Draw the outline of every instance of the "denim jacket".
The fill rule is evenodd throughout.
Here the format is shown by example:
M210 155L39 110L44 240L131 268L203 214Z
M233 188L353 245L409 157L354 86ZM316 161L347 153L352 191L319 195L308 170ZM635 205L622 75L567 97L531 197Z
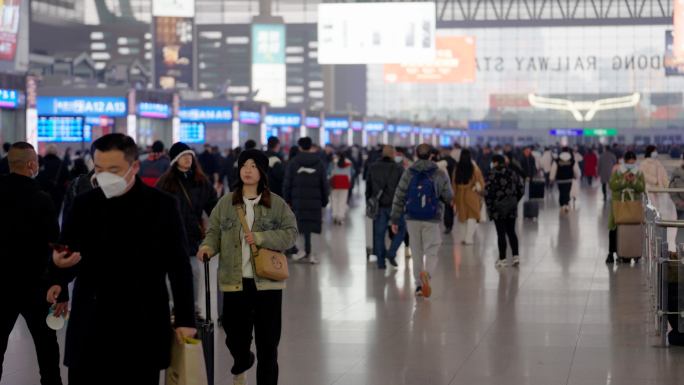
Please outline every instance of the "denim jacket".
M240 231L241 223L236 209L232 202L233 193L229 193L220 200L210 216L210 224L204 241L199 250L209 250L212 255L220 253L218 278L221 291L228 292L242 291L242 251ZM294 246L298 235L298 231L295 216L281 197L270 193L270 208L262 200L255 208L255 218L252 229L257 247L281 252ZM254 277L257 290L280 290L286 287L285 281L276 281L258 276L254 270Z

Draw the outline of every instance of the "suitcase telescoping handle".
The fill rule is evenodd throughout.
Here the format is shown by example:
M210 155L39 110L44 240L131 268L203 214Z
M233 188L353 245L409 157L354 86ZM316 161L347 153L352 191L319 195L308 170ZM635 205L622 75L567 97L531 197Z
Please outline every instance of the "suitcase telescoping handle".
M634 201L634 189L623 189L621 195L621 201L624 202L625 202L625 193L628 192L629 192L632 201L633 199Z
M205 289L206 299L206 317L207 323L211 318L211 297L210 284L209 265L209 261L207 260L202 264L204 264L205 276L205 285L206 291Z

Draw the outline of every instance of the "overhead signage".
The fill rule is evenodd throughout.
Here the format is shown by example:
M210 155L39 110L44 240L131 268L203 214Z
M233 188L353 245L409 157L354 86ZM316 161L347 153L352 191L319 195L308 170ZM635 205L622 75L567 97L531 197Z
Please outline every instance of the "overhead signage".
M164 0L152 0L152 16L157 17L163 16L170 17L182 17L191 18L195 16L195 1Z
M17 40L20 18L20 13L21 0L4 0L0 8L0 60L5 60L10 61L14 59L18 38ZM26 3L30 6L30 3Z
M352 122L351 126L354 131L362 131L363 129L363 122L359 121L352 121Z
M440 139L440 145L446 147L452 146L451 145L451 137L449 136L441 136Z
M240 123L249 124L260 124L261 122L261 115L259 112L253 111L240 111L239 114L239 121Z
M420 134L421 132L421 127L419 126L414 126L413 129L413 133L416 134Z
M194 19L190 17L154 17L154 74L157 88L170 90L177 89L193 89L193 72L194 68L193 57L194 44L193 37ZM178 3L193 3L193 1L178 1Z
M574 129L557 129L553 130L550 130L550 135L553 136L583 136L583 132L582 130Z
M328 130L347 130L349 127L349 120L344 118L326 118L324 121L324 128Z
M110 127L114 125L114 119L110 117L104 116L86 116L84 122L87 125L105 127Z
M286 34L285 25L281 24L252 24L252 60L251 89L257 93L254 100L267 102L273 107L284 107L286 104L286 77L287 79L285 58Z
M440 128L435 128L434 134L437 135L441 135L442 131Z
M379 2L377 3L322 3L318 5L318 60L320 64L370 64L399 63L413 61L431 61L435 59L435 42L436 6L434 2Z
M584 136L616 136L619 130L615 129L585 129L584 132Z
M413 129L414 128L410 125L406 124L400 124L396 126L396 132L400 134L408 134L412 133Z
M434 132L434 128L430 127L421 127L421 131L420 129L421 134L426 135L432 135Z
M198 122L180 122L180 142L187 143L204 143L206 133L205 128L205 124Z
M366 131L371 132L381 132L384 130L384 126L385 126L383 122L366 122L365 127Z
M468 129L473 131L490 129L490 125L489 123L481 122L469 122L468 125Z
M233 113L232 108L226 107L181 107L179 111L179 117L182 122L193 122L216 123L230 123L233 119Z
M301 115L297 114L267 114L265 117L265 123L269 126L279 126L277 127L286 126L295 126L297 127L301 125Z
M14 90L8 90L0 89L0 108L16 108L18 104L18 92Z
M37 97L37 108L39 116L101 116L122 117L127 115L127 109L126 98L122 97Z
M461 130L455 129L442 129L441 131L441 135L448 136L461 136Z
M306 117L305 119L305 123L306 127L311 128L320 128L321 122L320 118L316 117Z
M84 125L84 117L43 117L38 117L38 142L80 142L84 141L89 142L92 138L91 125Z
M465 36L463 37L436 37L436 58L432 60L417 62L413 60L402 64L384 64L384 82L389 83L474 83L476 70L475 61L475 36Z
M166 104L152 103L142 102L138 104L138 114L140 117L155 118L160 118L164 119L169 117L170 111L170 106Z
M395 133L396 131L397 126L394 124L387 124L387 132L390 133Z

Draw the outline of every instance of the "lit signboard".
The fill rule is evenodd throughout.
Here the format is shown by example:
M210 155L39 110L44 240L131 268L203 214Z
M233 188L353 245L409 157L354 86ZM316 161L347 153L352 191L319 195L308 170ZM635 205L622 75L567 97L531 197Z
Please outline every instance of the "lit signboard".
M396 125L392 124L387 124L387 132L390 133L395 133L396 131Z
M311 128L319 128L321 124L321 122L320 118L316 117L306 117L305 119L305 123L306 127Z
M187 143L205 143L205 124L196 122L181 122L180 127L180 142Z
M574 129L558 129L554 130L550 130L550 135L553 136L583 136L583 132L582 130Z
M414 126L413 129L413 133L416 134L420 134L421 132L421 127L417 126Z
M478 130L485 130L490 129L490 125L489 123L481 122L469 122L468 125L469 130L477 131Z
M261 115L259 112L251 111L240 111L239 114L239 121L240 123L249 124L260 124L261 122Z
M160 118L164 119L169 117L170 109L169 105L165 104L153 103L149 103L143 102L138 104L138 114L140 117L153 118Z
M384 123L382 122L366 122L365 127L367 132L382 132L384 129Z
M347 130L349 127L349 120L344 118L326 118L324 121L324 128L328 130Z
M122 117L127 115L127 99L122 97L37 97L37 111L40 116L101 116Z
M216 123L230 123L233 119L233 112L231 108L225 107L181 107L179 111L179 117L182 122L193 122Z
M284 107L286 104L286 82L287 78L286 67L286 57L285 53L286 43L286 32L285 25L281 24L252 24L252 60L251 89L259 91L254 100L267 102L273 107Z
M434 128L430 127L421 127L421 134L426 135L432 135L434 132Z
M412 133L413 129L414 128L410 125L404 124L400 124L396 126L396 133L403 134L408 134Z
M18 104L18 92L13 90L8 90L0 89L0 108L16 108Z
M619 130L615 129L587 129L585 130L584 131L584 136L616 136Z
M84 117L39 117L38 122L38 142L73 142L90 141L92 135L89 124L84 126Z
M442 130L441 131L441 135L453 137L451 136L461 136L461 130L453 129L444 129Z
M265 123L269 126L291 126L289 127L295 126L297 127L301 125L301 115L297 114L267 114L265 117Z
M351 125L353 130L356 131L362 131L363 129L363 122L359 121L352 121L352 125Z

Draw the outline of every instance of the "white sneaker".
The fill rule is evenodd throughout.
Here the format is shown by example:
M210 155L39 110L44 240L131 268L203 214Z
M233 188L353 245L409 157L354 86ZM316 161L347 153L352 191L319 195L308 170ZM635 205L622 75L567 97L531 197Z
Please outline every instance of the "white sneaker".
M247 385L248 383L246 375L246 373L241 373L241 374L233 376L233 385Z
M495 266L499 268L502 267L507 267L508 265L508 263L506 259L500 260L499 258L495 264Z
M307 255L304 250L299 252L291 258L295 261L299 261L307 257Z
M312 264L318 264L320 263L318 259L315 256L311 255L309 257L309 262Z
M520 263L520 257L516 255L516 256L513 257L512 267L513 266L518 266Z

